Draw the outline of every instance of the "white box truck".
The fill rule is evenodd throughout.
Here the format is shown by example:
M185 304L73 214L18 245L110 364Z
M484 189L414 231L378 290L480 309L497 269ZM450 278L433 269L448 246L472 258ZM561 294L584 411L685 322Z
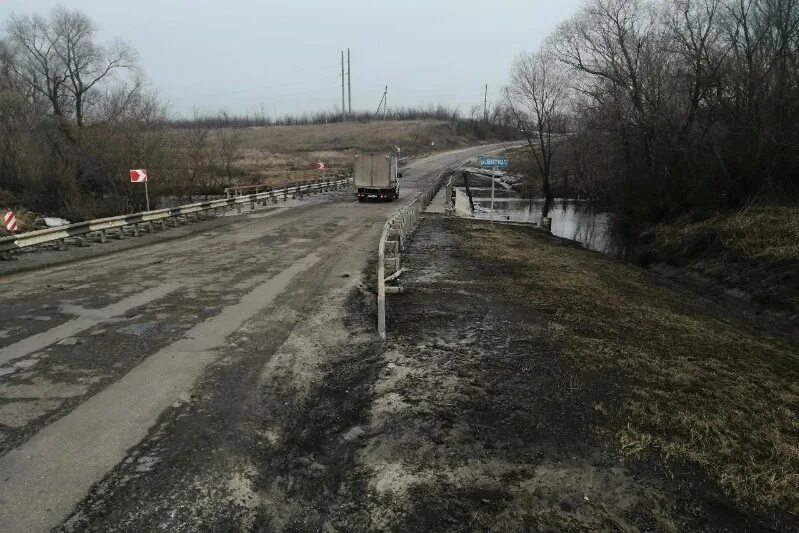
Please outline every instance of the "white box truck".
M392 201L399 197L399 186L398 179L403 175L397 171L397 157L389 153L356 154L354 165L354 181L358 201L363 202L370 198Z

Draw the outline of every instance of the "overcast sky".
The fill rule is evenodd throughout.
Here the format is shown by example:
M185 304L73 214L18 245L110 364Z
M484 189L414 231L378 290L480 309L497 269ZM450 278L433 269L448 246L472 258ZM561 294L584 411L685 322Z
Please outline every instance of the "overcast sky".
M208 0L78 0L57 2L46 0L0 0L0 19L4 28L9 13L47 13L57 4L83 11L99 25L101 40L120 37L136 47L150 84L169 102L174 115L190 115L194 107L207 114L223 109L236 113L292 114L340 107L340 50L350 47L352 55L352 87L353 109L376 109L385 84L389 86L388 106L438 103L459 107L466 113L473 104L482 103L483 84L489 83L489 98L496 95L506 79L508 68L514 56L523 50L532 50L564 19L574 12L582 0L288 0L284 1Z

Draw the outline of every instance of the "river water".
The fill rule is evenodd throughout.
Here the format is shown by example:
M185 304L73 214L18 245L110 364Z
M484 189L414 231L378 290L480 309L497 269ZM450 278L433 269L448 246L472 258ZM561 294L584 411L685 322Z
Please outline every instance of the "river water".
M568 199L553 199L548 215L552 219L551 230L553 235L579 242L586 248L619 258L625 257L625 241L613 231L612 213L585 201ZM528 223L539 223L543 213L544 199L523 200L517 197L508 197L505 190L494 198L494 219ZM483 188L473 188L475 208L474 218L489 219L491 203L489 188L487 198Z

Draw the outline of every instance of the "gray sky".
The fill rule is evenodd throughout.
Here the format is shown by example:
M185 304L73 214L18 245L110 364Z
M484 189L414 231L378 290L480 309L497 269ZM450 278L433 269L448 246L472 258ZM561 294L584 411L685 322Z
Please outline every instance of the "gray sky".
M0 20L4 24L10 12L46 14L57 4L83 11L99 25L101 40L119 36L137 48L148 79L161 96L168 100L174 115L190 115L193 108L212 113L224 108L232 113L259 112L281 115L340 108L340 50L351 47L353 109L376 109L385 84L389 86L389 106L438 103L459 107L466 113L473 104L482 103L483 84L489 83L489 99L504 84L512 58L522 50L531 50L581 4L582 0L295 0L291 1L201 0L76 0L70 1L30 0L0 0Z

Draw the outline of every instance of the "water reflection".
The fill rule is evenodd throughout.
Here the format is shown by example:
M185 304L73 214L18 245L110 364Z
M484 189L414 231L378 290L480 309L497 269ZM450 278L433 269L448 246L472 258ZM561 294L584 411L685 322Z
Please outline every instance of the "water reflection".
M566 199L554 199L548 208L548 215L552 221L551 231L554 235L580 242L584 247L616 257L623 257L625 251L624 240L613 231L612 217L610 212L603 210L583 201ZM545 211L545 204L543 199L526 200L517 198L496 197L494 219L531 223L539 223ZM474 199L475 205L474 218L490 219L491 197L486 198L482 196Z

